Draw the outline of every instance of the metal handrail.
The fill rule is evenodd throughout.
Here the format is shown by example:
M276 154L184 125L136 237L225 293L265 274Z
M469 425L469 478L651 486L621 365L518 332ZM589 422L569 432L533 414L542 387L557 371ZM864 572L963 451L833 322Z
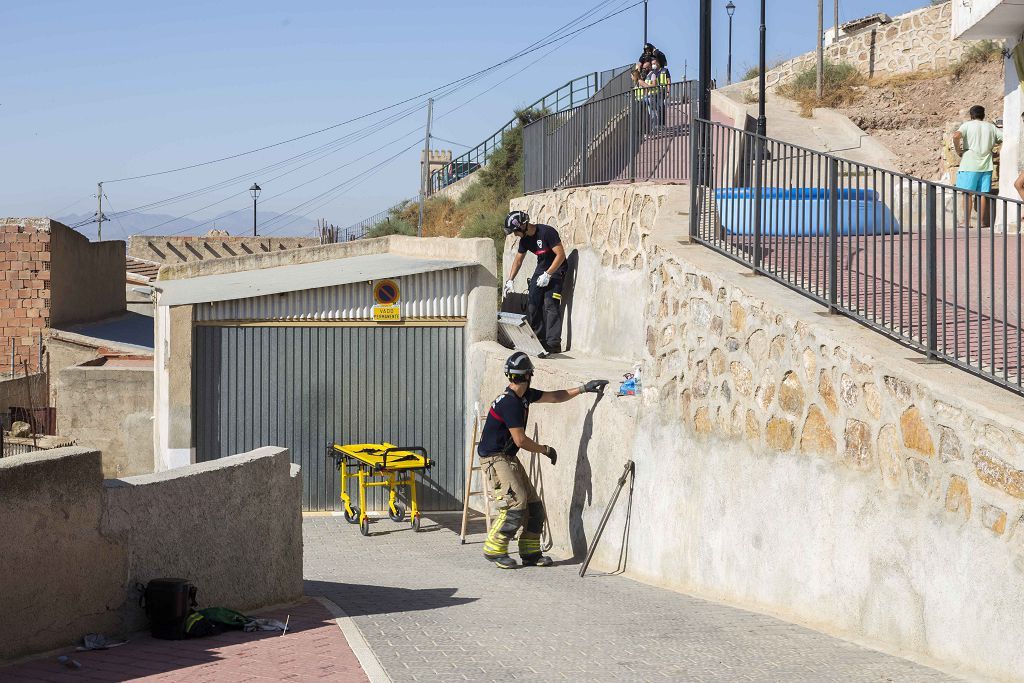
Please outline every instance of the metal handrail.
M494 152L501 147L504 135L519 125L519 118L513 118L475 147L455 158L444 167L432 172L428 181L428 194L432 194L475 172L485 165ZM529 110L538 109L551 112L558 112L573 108L579 103L589 100L596 95L611 81L625 71L630 70L631 64L604 71L589 73L571 80L548 93L523 109Z
M693 130L691 232L692 239L896 341L1019 394L1024 394L1021 297L1024 278L1020 225L1024 201L970 191L794 145L709 120L696 119Z

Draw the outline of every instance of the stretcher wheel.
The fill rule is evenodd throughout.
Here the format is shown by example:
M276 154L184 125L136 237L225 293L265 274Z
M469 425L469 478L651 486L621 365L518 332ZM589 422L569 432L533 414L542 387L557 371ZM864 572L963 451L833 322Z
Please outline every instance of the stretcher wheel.
M360 509L356 506L352 506L352 514L350 515L347 509L343 509L343 514L344 518L347 522L351 524L355 524L359 522L360 513Z
M388 514L389 518L393 521L397 522L401 522L404 518L405 514L405 509L400 505L396 504L394 513L389 507Z
M361 535L365 536L369 535L369 519L364 519L359 522L359 526Z
M416 517L411 518L410 523L413 530L417 532L420 530L421 524L421 519L419 515L414 516Z

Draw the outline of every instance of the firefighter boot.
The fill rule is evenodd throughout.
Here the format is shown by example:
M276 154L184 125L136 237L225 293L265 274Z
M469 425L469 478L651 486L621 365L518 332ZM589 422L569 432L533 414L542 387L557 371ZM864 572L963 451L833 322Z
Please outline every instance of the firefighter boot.
M489 531L484 547L484 555L486 559L494 563L500 569L514 569L519 566L516 561L508 556L508 546L511 539L521 524L522 511L503 508Z
M526 525L518 540L518 549L523 566L540 566L544 567L553 565L551 558L542 554L540 537L545 519L545 512L543 504L539 500L528 504L528 517Z

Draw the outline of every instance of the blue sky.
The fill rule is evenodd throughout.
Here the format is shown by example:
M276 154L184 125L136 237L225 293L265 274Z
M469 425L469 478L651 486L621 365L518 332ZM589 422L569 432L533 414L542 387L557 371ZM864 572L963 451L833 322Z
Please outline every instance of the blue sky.
M500 61L598 4L596 0L489 2L388 2L181 0L175 3L36 0L0 3L5 46L0 57L0 215L56 215L94 211L96 182L164 170L233 154L303 134L384 107ZM176 216L195 211L191 218L208 218L225 211L252 209L245 190L255 180L265 189L260 208L283 213L350 178L363 182L275 234L306 233L319 216L344 227L417 192L419 148L412 148L370 177L368 168L421 139L425 112L420 109L383 130L383 114L271 150L193 170L104 186L111 208L122 211L242 175L225 188L150 211ZM510 119L512 108L526 104L576 76L633 61L642 43L642 5L589 29L545 57L553 46L532 54L435 103L435 135L473 146ZM698 0L650 0L649 38L667 53L674 78L696 74ZM770 62L812 49L816 25L815 0L768 0L768 53ZM733 76L757 62L758 3L735 0ZM252 171L333 140L370 124L364 139L279 179L267 181L282 171L250 175ZM925 4L920 0L845 0L840 7L841 22L881 10L895 15ZM715 2L714 73L724 83L726 55L725 0ZM455 107L542 56L538 63L451 114ZM635 1L606 2L595 19ZM133 232L130 217L124 217L112 233ZM327 176L275 198L270 197L323 174ZM826 25L831 24L832 2L826 2ZM440 143L458 153L466 148ZM159 232L174 232L174 223Z

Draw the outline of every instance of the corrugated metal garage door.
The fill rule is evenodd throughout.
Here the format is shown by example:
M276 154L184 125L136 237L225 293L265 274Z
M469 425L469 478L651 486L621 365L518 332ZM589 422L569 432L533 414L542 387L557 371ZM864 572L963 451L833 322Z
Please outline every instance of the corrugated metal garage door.
M389 441L398 445L424 445L436 463L420 480L419 503L424 510L461 510L464 481L464 335L462 327L302 326L199 326L195 328L193 366L193 421L198 461L206 461L264 446L286 446L302 469L304 484L304 510L340 510L337 474L324 454L330 440L346 443ZM382 495L376 490L370 510L383 508Z

